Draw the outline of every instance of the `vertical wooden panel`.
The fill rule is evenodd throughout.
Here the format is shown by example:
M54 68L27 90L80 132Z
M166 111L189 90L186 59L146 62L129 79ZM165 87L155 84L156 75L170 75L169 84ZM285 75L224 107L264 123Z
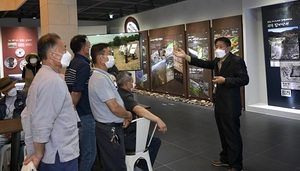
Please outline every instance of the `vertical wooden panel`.
M204 21L200 22L186 24L186 35L187 49L187 53L192 54L200 59L207 60L211 60L211 40L210 25L210 21ZM188 89L188 93L189 97L210 100L212 99L212 70L202 68L190 65L188 65L187 77Z
M151 81L150 78L150 73L151 73L149 69L150 67L149 46L149 44L148 31L143 31L139 33L141 33L142 40L142 55L141 53L142 59L142 68L140 71L136 71L136 87L139 89L150 90L150 85Z
M152 91L156 92L165 93L186 97L186 71L185 60L178 58L173 55L173 49L175 45L185 50L185 35L184 37L185 25L177 25L179 26L174 26L149 30L149 48L151 68L151 83Z

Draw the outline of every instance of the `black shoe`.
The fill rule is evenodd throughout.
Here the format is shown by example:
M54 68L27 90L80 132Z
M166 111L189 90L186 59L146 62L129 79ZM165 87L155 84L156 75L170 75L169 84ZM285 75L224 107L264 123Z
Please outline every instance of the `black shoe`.
M235 168L230 167L232 168L230 168L226 171L242 171L244 170L240 170Z
M218 167L227 167L230 166L226 163L221 162L223 161L217 160L212 160L211 163L213 166Z

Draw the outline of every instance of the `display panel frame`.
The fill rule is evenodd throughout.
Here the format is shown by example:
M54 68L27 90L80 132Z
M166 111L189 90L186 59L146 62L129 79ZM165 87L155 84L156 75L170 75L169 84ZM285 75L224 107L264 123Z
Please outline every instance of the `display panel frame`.
M151 88L150 89L151 83L151 76L150 78L151 73L149 69L150 68L149 57L149 44L148 39L149 41L148 32L149 31L141 31L142 43L142 55L141 53L142 58L142 62L143 62L141 70L135 72L136 78L136 88L145 90L149 91Z
M300 57L299 52L300 28L300 20L299 15L300 5L299 1L285 3L262 7L262 22L263 28L264 50L267 90L267 97L268 105L296 109L300 109Z
M140 47L142 47L141 40L142 40L140 32L132 32L130 33L126 33L104 34L100 34L86 35L89 40L91 44L91 46L98 43L108 43L111 49L113 55L115 59L115 64L119 71L136 71L141 70L142 66L141 49Z
M179 47L185 50L185 25L177 25L168 27L149 30L149 54L151 70L151 91L160 93L164 93L181 96L183 97L187 97L186 88L186 64L184 59L173 56L173 51L174 47Z
M194 23L190 23L186 24L186 30L187 52L188 54L192 53L200 59L207 60L211 60L211 42L210 21L208 20L206 21L198 22ZM202 68L188 64L187 74L188 92L188 98L196 98L208 100L212 100L212 93L211 89L212 83L212 70Z

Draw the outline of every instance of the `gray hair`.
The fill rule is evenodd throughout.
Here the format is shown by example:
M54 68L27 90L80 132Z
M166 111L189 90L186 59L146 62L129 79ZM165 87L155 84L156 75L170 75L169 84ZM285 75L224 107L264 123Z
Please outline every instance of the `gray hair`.
M122 87L124 84L132 79L132 74L126 71L121 71L117 76L116 78L118 87Z

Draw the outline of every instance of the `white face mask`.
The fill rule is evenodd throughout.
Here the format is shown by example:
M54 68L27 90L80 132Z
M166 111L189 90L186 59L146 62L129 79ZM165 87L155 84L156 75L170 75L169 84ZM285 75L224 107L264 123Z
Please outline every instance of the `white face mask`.
M8 96L13 97L17 95L17 91L15 87L11 89L7 94Z
M29 60L31 64L36 64L37 62L37 58L30 58L30 60Z
M64 53L60 61L60 62L63 68L64 67L68 67L70 63L72 56L67 50L66 53Z
M226 54L226 51L221 49L216 49L215 53L215 57L219 58L223 58Z
M89 52L89 57L91 57L91 48L90 46L89 50L88 54Z
M114 64L114 56L110 55L108 55L108 60L109 61L105 62L105 64L108 69L114 66L115 62Z
M132 83L132 86L131 91L133 91L136 85L135 83Z

